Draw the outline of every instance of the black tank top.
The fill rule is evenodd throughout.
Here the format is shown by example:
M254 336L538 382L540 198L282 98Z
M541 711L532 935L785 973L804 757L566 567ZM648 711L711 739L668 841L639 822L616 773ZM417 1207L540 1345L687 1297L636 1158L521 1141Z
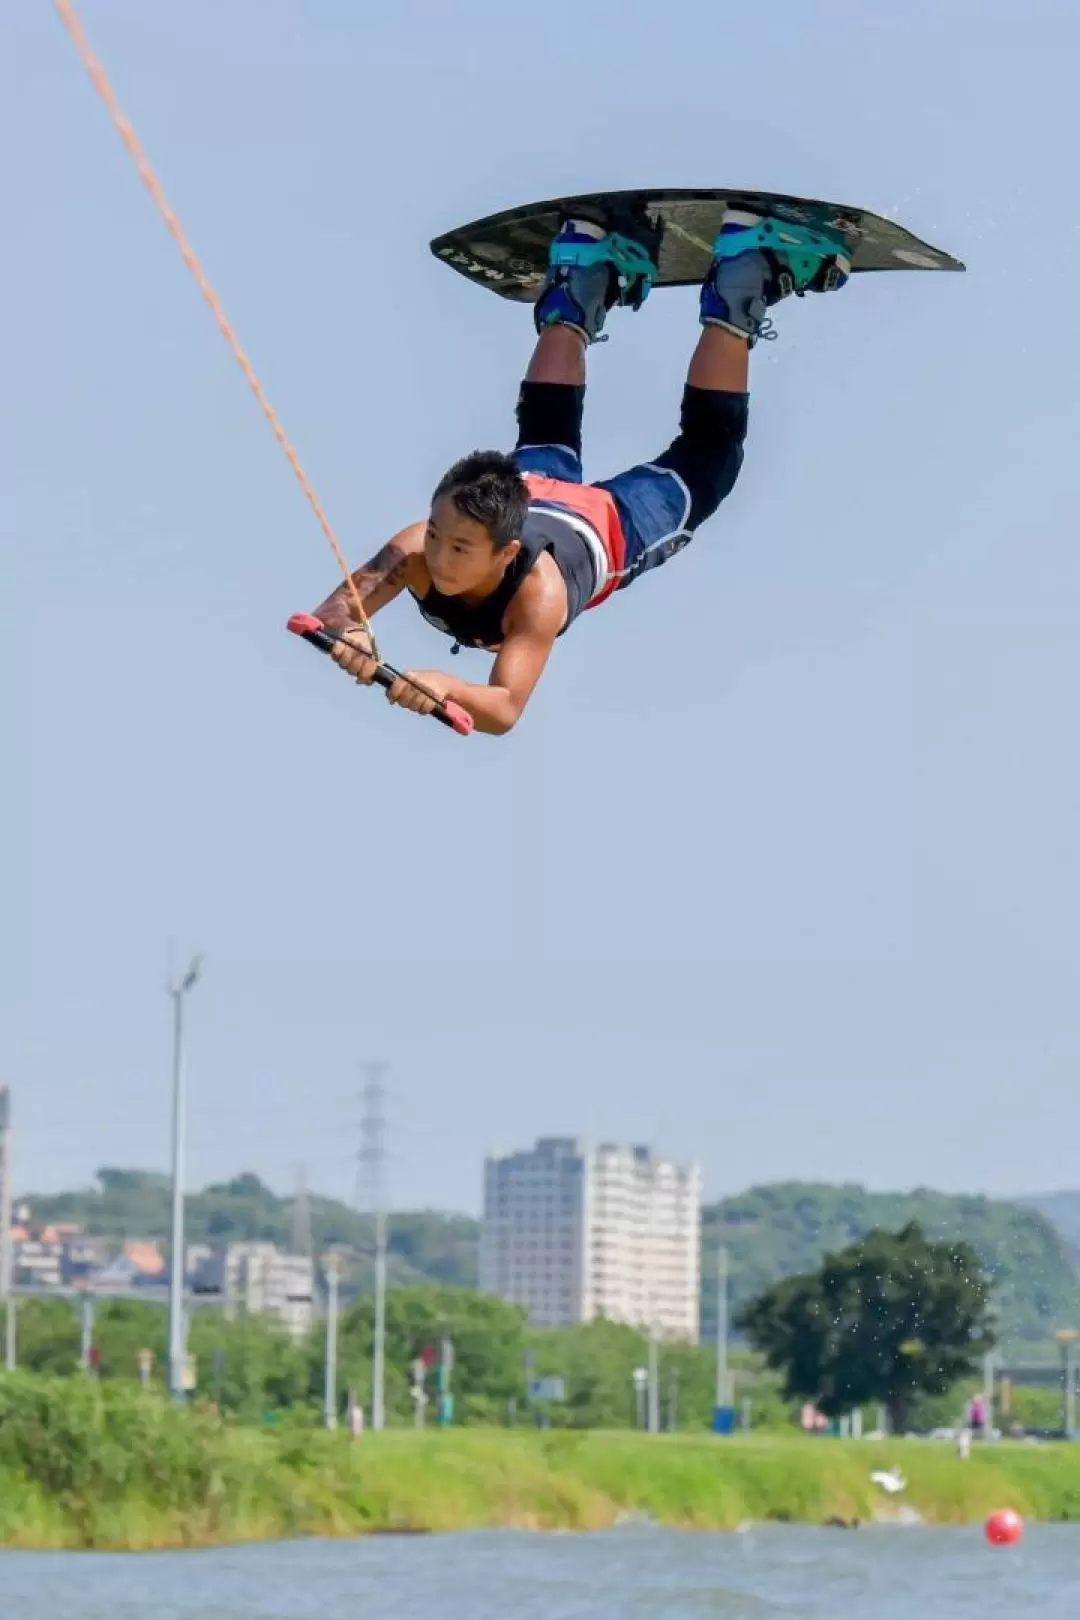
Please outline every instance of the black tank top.
M424 618L435 628L452 637L456 644L494 649L504 640L503 621L508 605L542 553L550 552L567 586L568 613L561 635L588 604L597 586L596 565L588 543L576 525L583 519L570 520L548 505L530 505L520 537L520 548L495 592L480 603L468 603L456 596L444 596L431 585L423 598L411 591Z

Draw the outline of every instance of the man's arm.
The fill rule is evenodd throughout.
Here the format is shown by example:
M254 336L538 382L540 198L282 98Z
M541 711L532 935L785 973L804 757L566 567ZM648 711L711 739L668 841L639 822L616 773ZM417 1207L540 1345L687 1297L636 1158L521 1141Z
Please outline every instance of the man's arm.
M423 555L423 543L426 525L422 522L410 525L391 538L375 556L353 573L351 577L362 602L365 614L370 618L409 586L423 590L427 584ZM355 610L351 594L343 582L313 613L330 629L340 633L350 628L355 622Z
M456 702L473 716L476 730L493 735L505 734L517 723L542 673L565 620L567 609L566 587L553 562L550 569L538 567L512 600L504 626L504 638L486 685L467 682L440 672L409 672L440 699ZM434 704L409 682L401 679L387 692L388 700L419 713L430 713Z

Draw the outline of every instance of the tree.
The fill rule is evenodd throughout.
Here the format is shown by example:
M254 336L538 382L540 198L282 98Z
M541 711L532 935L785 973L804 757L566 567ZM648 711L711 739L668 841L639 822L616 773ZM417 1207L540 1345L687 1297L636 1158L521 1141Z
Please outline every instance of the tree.
M388 1412L404 1419L413 1411L408 1389L410 1363L430 1345L436 1352L444 1334L453 1346L452 1388L455 1394L455 1415L459 1420L503 1420L509 1399L521 1391L524 1343L525 1314L519 1307L467 1290L430 1286L421 1288L389 1290L386 1297L386 1400ZM342 1314L340 1360L343 1386L353 1382L367 1404L370 1381L369 1365L374 1331L374 1304L371 1295L362 1295Z
M30 1297L18 1301L17 1338L19 1367L54 1375L67 1375L75 1372L79 1366L81 1339L78 1311L69 1301Z
M933 1241L970 1243L992 1281L1000 1336L1018 1360L1054 1359L1051 1331L1080 1319L1080 1252L1073 1252L1054 1225L1035 1210L980 1196L946 1194L923 1188L909 1193L871 1192L861 1186L790 1182L755 1187L703 1209L702 1334L707 1339L715 1332L715 1251L720 1242L729 1250L732 1307L736 1310L782 1279L818 1270L828 1253L864 1239L875 1229L897 1232L913 1219Z
M961 1377L972 1375L980 1358L993 1344L988 1279L973 1248L965 1243L929 1241L916 1221L894 1234L878 1229L843 1250L826 1255L820 1271L787 1278L764 1292L740 1313L739 1324L773 1369L782 1372L787 1397L813 1400L826 1416L839 1416L870 1401L886 1404L893 1429L901 1432L908 1424L913 1401L921 1394L943 1394Z

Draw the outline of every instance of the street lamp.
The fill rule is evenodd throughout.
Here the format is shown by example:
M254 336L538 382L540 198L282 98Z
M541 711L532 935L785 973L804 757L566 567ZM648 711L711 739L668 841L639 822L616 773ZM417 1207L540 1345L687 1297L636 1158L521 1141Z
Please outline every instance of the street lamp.
M636 1416L637 1427L642 1430L646 1425L646 1393L649 1380L649 1373L646 1367L638 1367L633 1370L632 1377L635 1394Z
M1055 1331L1054 1337L1061 1347L1063 1365L1062 1369L1064 1402L1063 1411L1063 1426L1068 1439L1073 1440L1076 1428L1076 1351L1077 1343L1080 1339L1080 1330L1074 1328Z
M717 1251L716 1306L716 1349L715 1396L713 1414L713 1430L719 1434L732 1433L734 1426L733 1391L728 1362L729 1316L729 1252L722 1242Z
M172 1206L170 1252L168 1344L168 1369L170 1394L175 1402L182 1403L185 1397L184 1386L185 1340L183 1293L185 1265L184 1201L185 1151L185 1117L183 1020L184 998L195 987L201 973L201 958L195 957L182 979L169 985L168 992L173 1000L172 1170Z

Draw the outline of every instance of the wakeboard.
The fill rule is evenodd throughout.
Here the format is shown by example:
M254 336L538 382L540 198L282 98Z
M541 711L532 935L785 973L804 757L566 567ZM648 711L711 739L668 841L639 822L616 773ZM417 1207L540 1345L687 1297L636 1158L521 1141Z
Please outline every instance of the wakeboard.
M784 220L839 231L847 241L853 272L910 270L931 271L964 271L964 263L913 234L894 220L861 208L771 192L728 189L660 189L592 193L538 202L492 214L437 236L430 244L433 255L465 277L512 301L535 302L547 273L549 245L567 216L588 217L641 240L650 250L659 271L654 287L697 286L705 278L712 257L711 246L728 208L744 208Z

